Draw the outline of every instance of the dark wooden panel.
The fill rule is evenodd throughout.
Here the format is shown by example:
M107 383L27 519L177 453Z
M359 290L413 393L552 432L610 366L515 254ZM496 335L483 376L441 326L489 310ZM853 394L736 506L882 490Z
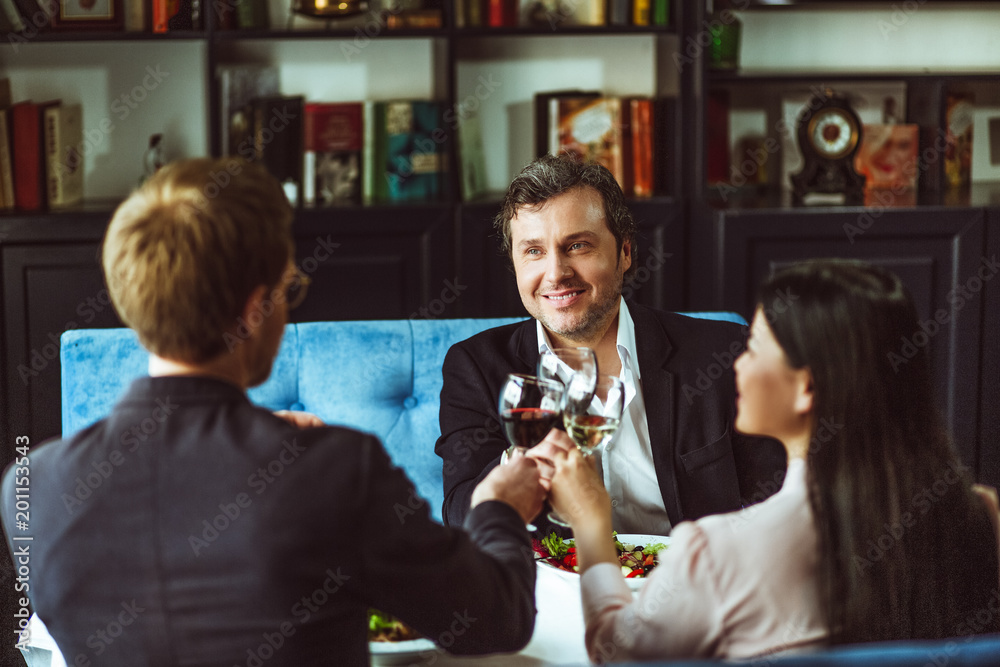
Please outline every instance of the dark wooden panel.
M685 264L684 259L685 230L679 207L670 200L659 198L648 200L633 200L629 204L638 225L636 263L637 269L632 283L625 286L624 294L643 304L662 309L678 310L684 307ZM460 315L465 317L526 316L508 260L500 253L498 240L491 222L499 209L499 203L464 204L459 212L458 231L460 254L458 261L463 282L470 286L460 305Z
M455 316L459 302L464 295L453 264L454 246L451 208L446 206L368 208L365 220L345 216L336 209L301 213L296 223L296 257L301 269L314 279L305 302L291 314L294 321L308 321L450 317Z
M980 418L978 438L979 446L979 477L982 482L1000 488L1000 277L986 283L983 295L983 329L981 363L982 374L980 392ZM989 209L987 224L986 256L992 261L1000 261L1000 208Z
M6 356L5 369L10 436L26 435L36 444L61 433L60 394L59 336L68 329L122 326L111 306L97 259L98 243L75 244L26 244L3 247L3 283L5 320L4 341ZM13 457L9 437L4 440L6 461Z
M941 310L947 313L947 321L929 339L937 396L965 461L975 463L978 409L980 327L982 323L982 281L976 272L989 270L984 254L985 216L983 209L919 209L897 210L857 209L809 212L793 209L782 211L719 212L715 218L716 253L722 260L716 268L718 294L722 307L750 314L755 306L755 290L760 281L781 265L812 257L843 257L863 259L897 272L912 293L922 322L930 320Z

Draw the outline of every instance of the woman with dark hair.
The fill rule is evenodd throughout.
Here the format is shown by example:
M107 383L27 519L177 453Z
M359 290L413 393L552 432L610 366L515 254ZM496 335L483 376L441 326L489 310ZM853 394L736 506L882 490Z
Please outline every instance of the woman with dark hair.
M710 516L674 527L671 544L634 601L622 579L612 543L609 501L592 466L560 435L551 435L536 454L555 465L549 501L574 526L589 650L594 661L695 656L740 658L819 645L894 639L939 638L999 630L1000 616L982 613L1000 605L998 542L1000 514L994 490L973 485L957 457L934 404L926 348L909 358L900 349L921 328L913 303L898 277L877 267L847 260L814 260L780 271L762 286L746 350L736 361L737 430L780 439L790 460L781 491L765 501L731 514Z

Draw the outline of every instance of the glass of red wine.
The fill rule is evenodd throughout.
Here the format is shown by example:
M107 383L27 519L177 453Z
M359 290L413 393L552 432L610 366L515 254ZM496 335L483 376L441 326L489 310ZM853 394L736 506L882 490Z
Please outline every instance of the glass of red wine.
M501 456L501 465L507 463L517 450L523 455L527 450L541 442L552 428L561 421L561 409L563 398L563 386L559 383L524 374L510 374L501 390L498 407L501 423L510 446ZM537 528L530 524L526 527L532 532Z
M499 402L500 419L510 446L506 452L508 457L518 450L523 453L543 440L550 430L560 421L563 396L563 387L559 383L524 374L510 374L501 391Z

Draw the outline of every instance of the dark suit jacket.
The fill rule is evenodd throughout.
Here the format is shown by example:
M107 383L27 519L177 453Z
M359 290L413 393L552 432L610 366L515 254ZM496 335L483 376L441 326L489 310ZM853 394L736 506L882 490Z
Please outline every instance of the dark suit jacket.
M366 609L373 607L397 616L457 653L517 650L530 639L534 618L534 570L527 531L514 509L500 502L485 502L468 515L467 532L437 524L403 472L393 466L378 439L344 428L327 427L299 430L250 403L237 387L205 378L144 378L136 381L109 417L67 440L41 445L3 475L2 517L7 536L31 534L34 541L9 542L15 550L28 544L31 601L71 665L83 654L93 665L368 665ZM17 530L15 514L16 479L30 467L30 530Z
M731 428L735 415L735 386L732 365L742 349L745 337L742 328L734 323L697 319L628 303L634 324L642 387L655 468L666 510L672 525L711 514L732 511L765 498L780 487L786 463L784 449L777 441L740 435ZM498 397L508 372L536 374L538 345L535 320L490 329L451 347L444 362L440 414L441 435L435 450L443 460L444 496L443 515L446 523L459 526L467 515L473 488L496 464L507 443L498 420Z

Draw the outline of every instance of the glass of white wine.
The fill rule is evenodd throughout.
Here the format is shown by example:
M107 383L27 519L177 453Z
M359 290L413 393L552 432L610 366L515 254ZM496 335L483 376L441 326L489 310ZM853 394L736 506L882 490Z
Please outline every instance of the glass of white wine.
M609 442L618 429L623 413L625 398L624 386L619 377L610 375L598 375L593 396L590 401L572 399L568 397L563 401L563 421L567 433L585 456L589 456Z

